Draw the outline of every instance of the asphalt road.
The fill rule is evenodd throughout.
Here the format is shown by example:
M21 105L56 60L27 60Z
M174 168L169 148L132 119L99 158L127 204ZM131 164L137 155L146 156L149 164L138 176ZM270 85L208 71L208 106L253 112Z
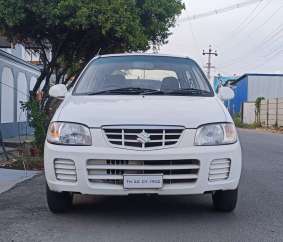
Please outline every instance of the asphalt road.
M283 241L283 135L260 133L253 131L240 131L240 136L243 148L244 165L240 188L240 194L238 206L234 213L228 214L215 212L211 207L211 196L165 197L110 197L106 198L76 197L76 204L73 210L67 214L59 215L54 215L49 212L46 207L44 192L44 180L42 176L38 176L17 186L13 189L0 195L0 241L97 241L101 242L106 241L124 242L131 241L231 241Z

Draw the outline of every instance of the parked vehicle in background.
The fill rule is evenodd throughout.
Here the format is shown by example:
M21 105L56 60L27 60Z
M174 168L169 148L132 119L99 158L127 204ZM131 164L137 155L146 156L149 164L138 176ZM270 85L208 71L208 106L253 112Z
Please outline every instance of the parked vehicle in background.
M65 86L61 84L54 86L50 89L50 96L64 98L49 126L45 147L44 161L47 186L47 200L51 212L62 212L71 207L73 193L100 195L155 194L162 195L182 195L212 193L214 207L221 211L231 211L236 207L238 187L241 171L241 149L233 121L220 99L225 100L233 97L233 91L226 87L221 88L217 97L199 66L191 59L182 57L140 54L123 54L119 55L108 55L95 57L82 72L73 90L68 92Z

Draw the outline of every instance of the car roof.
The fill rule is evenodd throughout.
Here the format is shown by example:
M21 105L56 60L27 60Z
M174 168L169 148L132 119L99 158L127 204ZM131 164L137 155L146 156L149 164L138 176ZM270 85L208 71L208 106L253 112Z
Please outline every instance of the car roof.
M166 54L147 53L121 53L117 54L108 54L96 56L100 58L107 57L113 57L130 56L148 56L163 57L167 57L180 58L192 60L192 59L187 56L176 55Z

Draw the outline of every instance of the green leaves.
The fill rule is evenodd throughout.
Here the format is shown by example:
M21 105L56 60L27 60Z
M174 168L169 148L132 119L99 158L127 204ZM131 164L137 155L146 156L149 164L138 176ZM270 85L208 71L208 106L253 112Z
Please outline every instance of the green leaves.
M60 35L65 33L80 34L84 34L89 31L94 32L97 36L89 36L92 40L93 45L101 46L101 41L105 40L109 41L109 47L106 52L112 52L117 49L130 50L145 50L149 48L149 43L156 45L163 44L169 36L169 29L174 25L176 17L181 12L184 7L180 0L97 0L0 0L0 28L11 37L15 35L24 36L25 39L43 38L52 43L61 39ZM80 41L79 38L71 41Z

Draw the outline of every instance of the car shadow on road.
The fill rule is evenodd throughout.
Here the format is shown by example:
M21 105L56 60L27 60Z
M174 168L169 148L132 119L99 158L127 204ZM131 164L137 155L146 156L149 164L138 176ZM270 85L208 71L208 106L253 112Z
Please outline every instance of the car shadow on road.
M133 217L140 218L148 218L153 219L155 214L159 218L163 216L174 218L173 217L187 216L192 217L198 217L202 214L206 216L209 214L213 214L217 213L213 209L211 195L207 194L206 195L180 196L152 196L142 195L118 196L86 196L76 195L74 202L74 206L71 212L73 215L78 214L81 216L84 214L95 214L96 218L100 216L104 218L108 218L110 219L114 217L133 218Z

